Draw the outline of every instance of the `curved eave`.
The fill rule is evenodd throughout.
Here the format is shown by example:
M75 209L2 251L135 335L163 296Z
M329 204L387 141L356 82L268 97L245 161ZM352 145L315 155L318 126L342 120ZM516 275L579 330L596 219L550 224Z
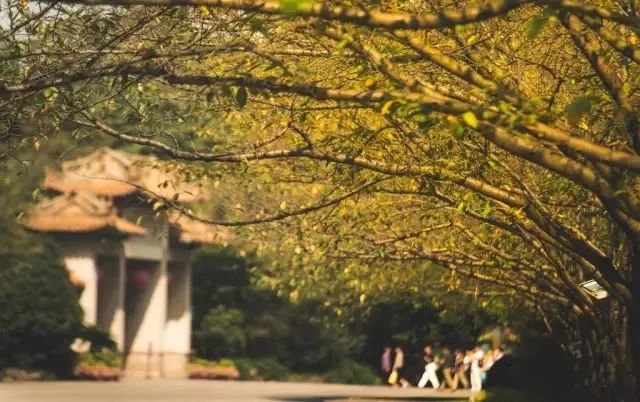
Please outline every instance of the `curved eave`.
M73 217L67 216L32 216L26 218L23 223L25 227L33 231L61 233L85 233L109 230L116 232L123 235L143 235L147 234L147 230L142 227L124 219L115 216L103 217L77 216Z
M44 182L44 187L58 191L62 193L81 192L90 193L96 195L111 197L120 197L132 194L138 190L135 186L122 181L106 178L70 178L71 175L53 171L46 171Z

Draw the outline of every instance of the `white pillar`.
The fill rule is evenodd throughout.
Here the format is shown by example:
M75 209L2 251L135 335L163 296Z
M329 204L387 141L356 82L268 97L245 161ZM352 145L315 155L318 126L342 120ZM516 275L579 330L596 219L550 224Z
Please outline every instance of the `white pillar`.
M110 331L113 337L113 339L116 343L119 351L124 351L125 341L125 292L126 270L126 259L122 250L118 256L117 279L116 285L117 287L115 294L117 299L117 306L111 326Z
M98 283L96 263L94 254L87 253L85 254L68 255L64 257L64 262L66 267L69 271L83 282L84 287L80 297L79 302L84 312L84 322L88 325L95 325L97 321Z
M98 327L104 331L108 331L118 347L119 351L123 349L124 327L124 293L123 289L124 279L123 265L124 261L122 253L112 255L103 255L97 259L98 273L98 299L97 322Z
M191 332L191 289L190 264L186 262L178 264L172 264L169 271L173 279L169 286L169 293L167 315L167 319L164 332L164 369L166 377L182 377L186 376L186 367L191 346L190 344Z
M128 308L127 335L129 346L126 368L129 375L137 377L157 378L163 376L161 359L163 348L163 334L166 317L167 295L166 261L158 262L145 262L150 266L151 278L149 283L145 287L131 290L140 293L135 296L134 304Z

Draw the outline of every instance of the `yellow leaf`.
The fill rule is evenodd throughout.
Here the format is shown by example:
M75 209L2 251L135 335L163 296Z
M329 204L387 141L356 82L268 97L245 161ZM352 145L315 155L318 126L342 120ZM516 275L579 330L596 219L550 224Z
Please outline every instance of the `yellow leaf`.
M392 107L395 102L395 100L390 100L385 103L381 109L381 114L384 115L388 113L391 109Z
M461 115L463 120L469 127L474 128L474 129L478 127L479 123L477 118L474 112L470 111L468 111Z

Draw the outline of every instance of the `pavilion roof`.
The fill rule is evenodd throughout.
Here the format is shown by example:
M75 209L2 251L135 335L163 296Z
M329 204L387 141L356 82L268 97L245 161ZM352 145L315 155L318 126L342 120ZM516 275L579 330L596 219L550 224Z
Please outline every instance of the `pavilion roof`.
M27 211L23 224L30 230L52 232L87 232L108 229L127 235L143 235L147 233L146 229L132 222L118 216L112 202L108 199L102 198L90 193L77 192L63 194L55 197L42 200Z
M63 162L58 170L50 169L45 172L44 187L55 190L62 193L54 197L43 199L27 211L23 224L31 230L50 232L89 232L108 229L127 235L146 235L148 230L120 216L114 204L114 199L136 193L146 194L150 197L160 197L175 199L182 203L201 201L206 199L204 192L199 186L181 180L178 175L169 173L157 158L128 153L103 147L88 155L74 160ZM229 241L231 234L224 228L202 222L175 211L169 214L169 224L179 231L179 240L184 243L223 243Z
M205 222L194 219L177 211L172 211L169 216L169 223L180 231L180 241L183 243L194 243L215 244L226 243L230 241L232 237L231 233L227 228L215 225L209 224Z
M172 199L178 193L180 202L190 202L201 201L205 199L204 193L198 185L186 182L177 175L166 172L160 161L154 157L138 155L116 150L107 147L103 147L88 155L74 160L62 162L60 170L48 169L45 173L44 186L62 193L77 192L86 192L109 197L120 197L132 194L136 192L148 192L153 195Z

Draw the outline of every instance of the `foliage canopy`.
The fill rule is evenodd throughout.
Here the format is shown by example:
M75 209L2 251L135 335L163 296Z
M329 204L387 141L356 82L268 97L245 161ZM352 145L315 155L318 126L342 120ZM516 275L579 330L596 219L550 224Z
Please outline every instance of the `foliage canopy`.
M71 0L30 6L22 1L2 0L9 20L4 26L0 88L4 158L45 138L70 132L79 137L97 133L153 149L173 160L193 180L208 180L212 186L214 211L192 211L169 199L163 204L221 225L282 222L277 231L254 231L251 235L265 252L287 252L295 269L264 277L290 288L292 299L317 293L353 294L363 302L389 290L409 295L431 290L467 292L520 305L537 314L566 345L583 345L586 364L591 381L603 398L636 401L640 368L640 206L638 187L640 138L637 100L640 22L638 5L633 0L500 0L448 2L360 1L335 2L219 0ZM586 279L596 279L611 295L606 306L599 305L578 286Z

